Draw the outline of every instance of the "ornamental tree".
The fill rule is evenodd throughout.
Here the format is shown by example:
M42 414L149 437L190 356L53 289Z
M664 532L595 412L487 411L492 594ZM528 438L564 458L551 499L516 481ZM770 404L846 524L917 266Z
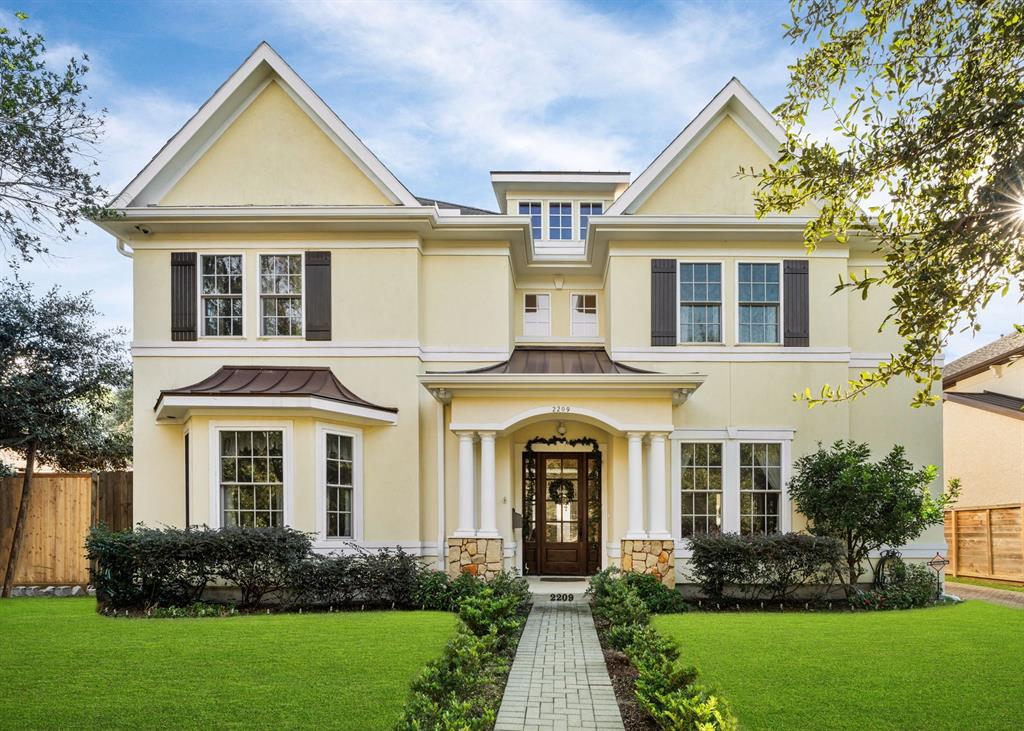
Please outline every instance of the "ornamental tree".
M945 509L959 497L959 480L951 480L948 489L938 499L932 495L930 487L937 477L937 468L932 465L917 469L906 459L904 446L896 445L879 463L870 462L870 447L864 443L837 441L827 450L819 444L818 451L799 458L794 464L794 475L788 486L789 494L798 510L808 518L810 533L820 536L830 536L840 540L846 548L847 575L845 580L849 588L856 584L863 573L863 562L870 562L869 555L885 546L898 547L917 538L929 527L943 523Z
M130 389L130 375L123 329L97 331L95 323L97 313L88 295L67 295L54 288L38 300L18 279L0 281L0 447L10 450L26 459L21 498L1 596L9 597L21 545L36 463L42 462L67 471L119 469L127 465L131 457L131 421L126 419L124 390Z
M87 56L69 59L63 69L53 70L47 66L45 41L41 35L0 27L0 243L13 263L47 252L49 240L67 241L78 232L78 224L85 216L105 216L103 202L108 195L98 184L98 171L94 153L102 131L104 111L94 114L89 111L84 78L88 71ZM28 17L22 13L17 13L20 22Z
M803 394L812 404L851 398L899 377L912 377L920 384L912 405L933 404L939 397L930 390L942 373L935 360L955 328L979 330L978 314L997 292L1007 293L1011 281L1024 282L1024 3L1019 0L792 0L792 24L786 27L786 37L808 49L792 67L787 96L774 113L787 132L777 161L761 172L745 171L758 178L757 215L792 212L813 201L821 208L805 227L804 240L809 250L828 237L845 243L854 232L873 238L886 264L881 270L840 280L836 291L855 290L865 297L880 284L894 287L892 306L882 325L891 322L906 342L902 350L842 388L825 385L818 396ZM832 141L817 139L807 130L810 113L822 109L835 121ZM861 208L869 198L884 201L876 207Z

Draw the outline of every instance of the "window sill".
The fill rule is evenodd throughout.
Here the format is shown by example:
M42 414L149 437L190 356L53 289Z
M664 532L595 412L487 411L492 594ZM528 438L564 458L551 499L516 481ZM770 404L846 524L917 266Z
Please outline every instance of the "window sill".
M305 340L305 335L300 336L258 336L255 340L262 341L301 341Z

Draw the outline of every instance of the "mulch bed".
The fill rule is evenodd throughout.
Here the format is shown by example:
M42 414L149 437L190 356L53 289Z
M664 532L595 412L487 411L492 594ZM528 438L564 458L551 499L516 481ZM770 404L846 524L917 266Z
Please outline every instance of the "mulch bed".
M607 646L604 640L601 621L595 619L599 632L603 655L626 731L657 731L658 727L647 713L639 705L634 694L634 686L637 672L624 653Z

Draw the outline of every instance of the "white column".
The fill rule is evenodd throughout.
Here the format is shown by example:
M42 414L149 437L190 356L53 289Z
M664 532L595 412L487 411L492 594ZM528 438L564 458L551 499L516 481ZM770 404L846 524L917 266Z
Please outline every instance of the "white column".
M494 538L499 537L496 526L496 480L495 457L495 432L479 432L480 442L481 474L480 485L481 489L480 498L480 525L477 535L481 537Z
M454 537L475 537L475 529L474 438L473 432L458 432L459 444L458 516L458 522Z
M651 433L648 451L648 532L650 538L665 540L672 538L668 528L666 499L667 493L665 466L665 449L666 435L662 433Z
M644 433L630 431L627 435L628 441L628 524L626 539L644 539L646 536L643 525L643 443Z

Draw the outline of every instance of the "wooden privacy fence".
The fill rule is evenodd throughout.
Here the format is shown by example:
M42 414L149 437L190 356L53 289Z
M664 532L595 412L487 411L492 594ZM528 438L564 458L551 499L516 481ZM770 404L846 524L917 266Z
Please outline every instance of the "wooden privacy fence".
M89 580L89 565L85 558L84 541L91 525L102 523L115 530L126 530L132 528L132 472L108 472L104 473L44 473L34 475L27 517L15 579L15 585L32 585L87 584ZM20 501L23 476L0 479L0 578L5 571Z
M1024 504L1004 504L991 506L958 508L947 511L945 515L945 535L949 551L950 564L947 570L952 575L1003 580L1024 581Z

